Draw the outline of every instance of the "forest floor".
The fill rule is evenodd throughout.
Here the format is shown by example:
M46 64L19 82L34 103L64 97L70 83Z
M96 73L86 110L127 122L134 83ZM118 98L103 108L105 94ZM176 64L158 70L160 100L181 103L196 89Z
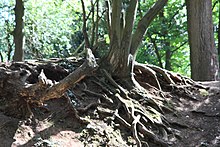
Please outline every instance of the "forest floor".
M69 147L92 146L116 146L120 147L125 146L135 146L135 141L132 137L132 132L129 130L120 126L116 127L111 127L113 126L100 112L101 107L97 106L86 111L82 109L81 116L87 118L90 123L86 125L82 124L74 117L74 113L70 106L66 97L47 101L44 105L46 107L31 107L34 117L31 119L20 119L8 116L3 113L3 111L0 111L0 147L28 147L32 146L37 147ZM172 91L164 92L170 97L165 98L170 101L170 105L176 110L175 113L166 113L165 115L178 137L172 137L169 139L171 147L216 147L220 146L220 94L219 92L220 82L204 82L203 85L211 87L208 91L201 91L201 96L197 97L194 99L190 99L185 95L176 95ZM85 82L90 91L97 91L100 89L85 78L84 80L77 84L69 91L71 96L71 90L77 96L72 98L72 101L77 108L85 108L89 105L98 102L94 97L89 97L83 93L81 89L85 88ZM3 104L4 99L0 99L0 104ZM149 146L158 146L153 144L152 144ZM115 123L114 126L118 126Z
M176 116L167 114L166 117L175 122L174 124L179 132L179 134L181 138L178 140L176 140L172 146L185 147L216 147L220 146L220 124L219 126L220 120L220 103L219 82L205 82L204 84L208 86L213 87L210 90L208 95L205 95L199 99L195 100L197 101L187 99L186 97L177 97L177 99L173 99L174 105L177 111L177 115Z

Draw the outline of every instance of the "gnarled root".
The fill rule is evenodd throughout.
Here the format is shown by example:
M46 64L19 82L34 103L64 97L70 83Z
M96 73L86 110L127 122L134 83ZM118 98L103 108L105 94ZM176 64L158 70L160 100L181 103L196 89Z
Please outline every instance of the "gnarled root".
M127 128L131 130L134 139L136 140L137 146L142 146L142 142L146 143L146 139L151 140L155 143L164 146L168 146L167 140L163 141L163 140L158 138L156 134L153 133L153 129L149 130L150 128L147 129L145 126L156 126L154 129L158 128L158 130L162 130L163 134L162 138L168 139L166 130L168 130L168 129L163 123L162 109L160 107L155 100L152 99L148 97L145 99L147 100L149 105L145 107L145 106L141 105L136 99L134 99L129 96L129 91L126 90L121 86L116 83L106 71L105 70L105 74L108 81L115 87L119 89L119 91L118 92L114 94L114 98L119 104L116 110L114 115L116 119L120 122L120 124ZM120 111L124 110L126 114L121 116ZM143 95L142 95L142 97L147 97Z

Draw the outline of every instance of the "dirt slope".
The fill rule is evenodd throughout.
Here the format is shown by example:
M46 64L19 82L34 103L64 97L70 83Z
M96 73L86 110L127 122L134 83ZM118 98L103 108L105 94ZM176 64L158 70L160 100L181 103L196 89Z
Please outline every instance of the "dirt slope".
M33 109L35 116L32 120L21 120L9 117L1 113L0 114L0 137L1 147L7 147L11 146L15 147L20 146L24 146L28 147L33 146L51 146L55 147L62 146L68 147L77 146L87 146L84 144L89 144L95 146L106 146L107 144L113 146L128 146L136 143L134 141L131 137L131 133L126 130L123 133L116 129L111 128L111 125L99 120L95 121L96 124L83 125L76 120L68 106L66 98L49 101L46 105L48 109L38 108ZM220 94L212 89L208 94L197 100L192 100L182 97L172 97L173 101L173 105L177 108L178 112L175 114L167 114L166 116L179 135L179 139L174 139L171 146L188 147L204 147L202 146L216 147L220 146ZM98 115L96 110L89 112L94 115ZM93 119L91 115L91 119Z
M34 118L24 119L15 118L4 114L4 109L5 101L10 97L3 97L4 93L0 93L0 147L28 147L32 146L37 147L61 147L100 146L116 146L120 147L127 146L137 146L131 130L121 125L111 117L105 117L107 116L111 116L114 112L106 107L104 103L99 103L99 93L101 93L100 85L95 84L97 78L87 80L92 77L88 77L75 85L67 91L68 96L63 96L62 98L50 100L45 103L43 107L30 106L31 110L34 114ZM219 82L204 82L203 85L210 87L209 90L193 88L196 91L190 91L191 87L188 85L175 85L175 88L165 83L163 89L163 97L168 103L170 108L176 109L174 112L166 112L165 115L170 128L172 128L173 134L165 135L169 137L164 140L169 140L169 145L173 147L216 147L220 146L220 103ZM43 67L47 76L52 75L51 79L63 78L67 75L66 70L55 68L57 70L54 73L49 70L51 66ZM145 85L151 88L147 89L151 95L155 94L155 97L158 97L158 93L153 86ZM77 115L85 119L87 123L82 122L77 117ZM151 143L149 147L158 147L158 144ZM75 107L80 114L76 114L75 110L71 107ZM126 116L123 110L120 114ZM150 80L142 76L146 81ZM37 74L33 77L37 78ZM163 82L161 78L159 82ZM110 101L112 99L104 99Z

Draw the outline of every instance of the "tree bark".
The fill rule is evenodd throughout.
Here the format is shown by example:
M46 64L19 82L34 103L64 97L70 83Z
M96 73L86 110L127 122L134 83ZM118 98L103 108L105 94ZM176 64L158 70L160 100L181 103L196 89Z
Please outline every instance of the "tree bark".
M2 53L0 51L0 60L1 58L0 62L3 62L4 60Z
M109 63L110 67L108 67L112 74L114 73L118 74L117 72L117 68L122 66L120 62L121 54L120 46L121 40L121 30L120 26L121 8L122 3L121 0L113 0L112 3L112 11L111 20L110 25L111 23L110 30L111 30L110 35L110 49L109 53L107 57L107 63Z
M220 10L219 10L219 14L217 15L219 15L219 19L217 20L219 20L218 25L218 52L219 62L220 60ZM220 9L220 0L219 2L219 9Z
M214 45L214 34L213 30L212 11L212 1L210 0L186 0L187 7L188 31L189 36L190 52L191 72L191 76L193 80L207 81L208 80L216 80L218 75L218 61L217 52Z
M132 41L131 49L130 53L135 57L137 55L135 55L140 44L141 43L144 36L148 27L153 20L156 16L160 10L162 10L164 6L165 6L168 1L169 0L159 0L154 4L155 5L148 10L148 11L138 23L138 25L136 30L133 36Z
M7 31L6 39L8 48L7 57L7 61L10 61L11 57L11 53L13 49L12 45L13 45L11 42L10 36L11 38L12 31L10 31L9 21L7 20L5 20Z
M171 52L170 42L168 40L169 36L168 32L168 28L169 28L171 27L167 27L163 29L162 30L161 32L164 39L163 40L164 47L165 53L165 69L172 71L170 70L172 70L171 63L171 56L172 56L171 54L172 50ZM165 18L166 20L164 13L164 11L161 11L159 17L161 18L162 22L162 24L165 24L166 23Z
M111 39L110 47L110 51L107 58L108 61L111 65L111 70L113 74L119 77L126 77L130 76L131 70L131 66L129 57L131 41L132 36L132 32L136 15L138 0L134 0L130 1L128 5L129 5L126 11L126 17L124 18L121 14L121 2L117 0L113 2L113 9L112 20L111 25L112 23L111 30L111 35L110 39ZM121 21L124 21L125 23L124 27L120 27Z
M134 27L134 23L135 21L138 2L138 0L133 0L129 1L128 6L126 10L126 15L125 20L122 19L125 23L124 27L120 27L121 21L121 17L122 17L121 12L122 2L118 0L113 0L112 5L113 3L112 10L111 31L111 36L110 37L111 41L110 46L110 51L107 58L107 63L109 63L108 67L110 72L114 75L121 78L126 78L131 77L131 76L133 72L133 63L135 60L135 54L138 48L139 44L140 44L145 33L147 28L152 21L153 19L164 6L167 2L167 0L158 0L155 4L144 16L139 22L136 30L133 35L132 35Z
M15 22L14 39L15 47L15 51L13 59L15 61L23 61L24 59L24 53L23 49L24 43L24 38L23 40L24 36L23 32L24 24L23 18L24 16L24 8L23 1L21 0L16 0L15 11Z
M86 22L87 24L86 12L84 2L84 0L81 0L82 7L83 11L83 29L82 29L85 42L85 48L90 48L90 44L87 32L86 28L87 30L87 26Z
M151 41L154 47L155 53L157 57L158 63L161 68L163 68L163 66L161 56L159 52L159 49L156 42L156 38L152 38L152 35L148 33L147 33L150 40L150 43Z
M170 43L168 42L164 43L168 46L165 47L167 47L165 57L165 69L170 70L172 70L171 63L171 54Z
M36 84L30 86L21 91L21 95L24 97L32 98L29 101L29 102L34 103L38 103L40 104L48 100L61 97L67 90L69 88L75 84L76 83L80 81L86 76L98 68L98 63L97 65L96 60L90 49L87 49L87 55L86 60L80 67L75 70L70 74L66 77L57 83L48 88L43 92L39 95L36 94L36 89L39 91L39 87L45 87L48 85L47 80L44 74L42 75L40 75L40 81ZM36 87L38 88L34 88L35 87Z

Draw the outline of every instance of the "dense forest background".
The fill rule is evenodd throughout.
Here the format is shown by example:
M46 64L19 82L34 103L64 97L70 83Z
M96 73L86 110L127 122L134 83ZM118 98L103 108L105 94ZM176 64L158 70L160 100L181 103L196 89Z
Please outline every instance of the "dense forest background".
M220 1L215 0L104 0L3 0L0 3L0 124L0 141L3 146L52 146L56 144L60 146L143 146L156 147L161 146L165 147L172 146L220 146L219 124L220 96L219 66L220 48L219 13Z
M77 0L27 0L23 2L24 6L24 58L27 59L52 58L64 58L72 56L79 56L79 53L83 51L85 44L83 32L83 11L81 1ZM186 4L184 0L170 0L164 8L154 20L149 27L147 32L138 51L136 59L139 62L153 64L172 71L180 73L187 76L190 76L190 50L188 41L187 26L187 19ZM91 40L90 48L95 48L94 51L96 57L102 57L107 54L110 41L108 31L108 26L106 22L106 11L105 3L93 0L84 2L86 15L87 32ZM2 62L11 61L13 57L15 45L13 40L13 36L15 25L15 13L14 9L16 0L2 0L0 3L0 12L1 16L0 23L0 53ZM216 50L219 46L218 31L219 25L219 5L218 0L213 0L212 5L215 43ZM139 2L137 14L137 19L140 19L145 11L149 9L155 1L144 1ZM123 8L122 12L127 8Z

